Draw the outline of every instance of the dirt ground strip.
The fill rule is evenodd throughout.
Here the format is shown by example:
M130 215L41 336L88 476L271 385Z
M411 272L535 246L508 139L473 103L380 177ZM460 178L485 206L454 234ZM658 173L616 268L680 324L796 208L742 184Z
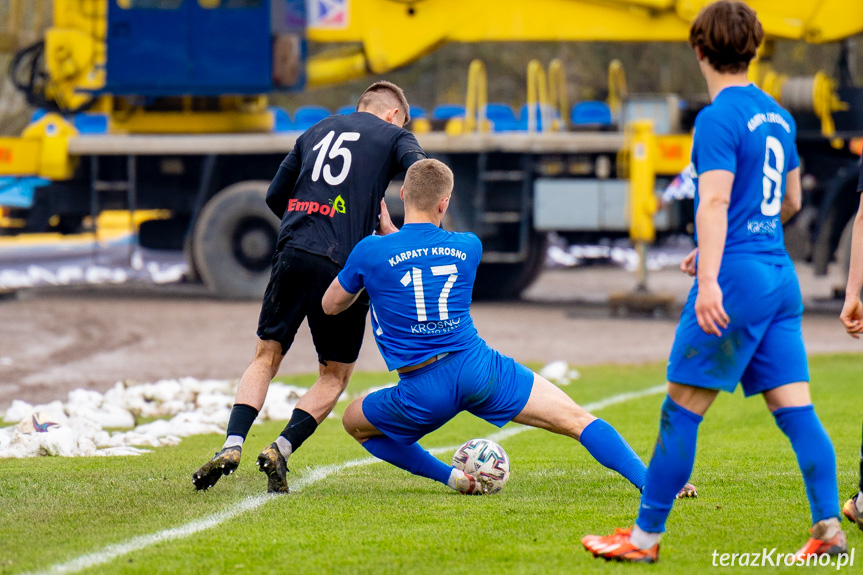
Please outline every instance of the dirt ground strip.
M177 286L153 288L42 289L19 293L17 297L0 301L0 409L5 409L14 398L36 403L65 398L69 390L84 387L104 391L120 380L143 382L186 376L223 379L239 377L253 355L259 303L218 301L207 296L199 286ZM574 366L599 363L637 363L664 360L671 346L679 310L670 317L612 316L606 303L610 293L631 291L635 286L635 276L617 267L595 266L545 271L520 302L473 304L473 318L481 336L493 347L523 362L565 360ZM847 337L837 319L841 304L826 299L843 278L834 270L826 278L814 278L807 266L797 266L808 311L804 318L804 336L810 353L849 351L863 354L863 342ZM318 362L305 324L282 364L281 373L303 373L316 371ZM691 279L672 269L651 274L648 285L654 292L672 295L680 307L691 285ZM357 365L358 370L386 370L368 328L365 344Z

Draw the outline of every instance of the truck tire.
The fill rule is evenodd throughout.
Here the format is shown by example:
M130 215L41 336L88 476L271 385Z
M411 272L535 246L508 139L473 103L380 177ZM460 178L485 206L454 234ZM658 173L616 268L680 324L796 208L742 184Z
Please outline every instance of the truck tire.
M218 193L206 203L195 225L192 247L195 267L209 290L217 296L230 299L260 299L263 295L270 276L272 257L275 251L278 236L279 220L271 211L264 200L269 183L265 181L246 181L231 185Z
M479 265L473 292L473 299L478 300L493 301L518 299L523 291L532 284L543 270L546 258L547 240L544 234L531 233L526 261L516 263L487 263Z

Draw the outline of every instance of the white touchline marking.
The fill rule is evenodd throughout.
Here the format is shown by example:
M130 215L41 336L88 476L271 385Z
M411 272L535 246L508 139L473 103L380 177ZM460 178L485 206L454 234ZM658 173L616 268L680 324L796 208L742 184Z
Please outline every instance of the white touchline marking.
M145 535L135 537L122 543L109 545L98 551L86 554L66 562L56 564L43 571L31 572L31 575L75 573L88 568L104 564L117 558L161 542L184 538L221 524L234 517L256 509L269 502L284 497L280 495L258 495L249 497L230 506L225 510L180 526ZM366 458L313 468L302 477L291 483L291 491L298 491L331 475L348 468L372 464L382 461L373 457ZM588 411L595 411L634 399L659 394L666 390L666 385L658 385L644 390L619 394L581 406ZM499 442L525 431L535 428L520 425L515 425L488 436L491 441ZM455 451L459 445L428 449L434 455Z

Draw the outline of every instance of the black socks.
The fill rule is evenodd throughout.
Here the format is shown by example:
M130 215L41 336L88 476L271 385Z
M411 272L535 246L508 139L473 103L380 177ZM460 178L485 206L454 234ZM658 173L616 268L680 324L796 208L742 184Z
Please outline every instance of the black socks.
M314 433L318 425L315 419L308 413L300 409L295 408L289 422L280 435L286 439L291 444L292 452L295 452L302 444L307 439Z
M228 436L236 435L245 439L259 412L258 410L251 406L244 404L235 404L232 408L226 434Z

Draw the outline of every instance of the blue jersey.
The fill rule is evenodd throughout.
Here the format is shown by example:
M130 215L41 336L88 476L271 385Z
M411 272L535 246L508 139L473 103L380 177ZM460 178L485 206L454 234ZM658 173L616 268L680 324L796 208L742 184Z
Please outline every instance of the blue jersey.
M742 254L765 261L778 263L790 261L785 248L783 230L780 218L781 205L785 194L787 173L799 166L799 158L795 142L796 126L790 114L754 84L744 87L729 87L722 90L712 104L703 109L696 118L692 155L696 186L695 205L697 210L699 200L697 175L713 170L726 170L735 174L728 211L728 228L724 253L730 255Z
M377 344L390 370L418 364L439 353L467 349L481 342L469 312L476 271L482 252L481 242L472 232L458 233L445 231L429 223L405 224L399 232L383 236L369 236L358 243L338 277L340 284L347 292L355 294L365 288L371 300L372 325Z

